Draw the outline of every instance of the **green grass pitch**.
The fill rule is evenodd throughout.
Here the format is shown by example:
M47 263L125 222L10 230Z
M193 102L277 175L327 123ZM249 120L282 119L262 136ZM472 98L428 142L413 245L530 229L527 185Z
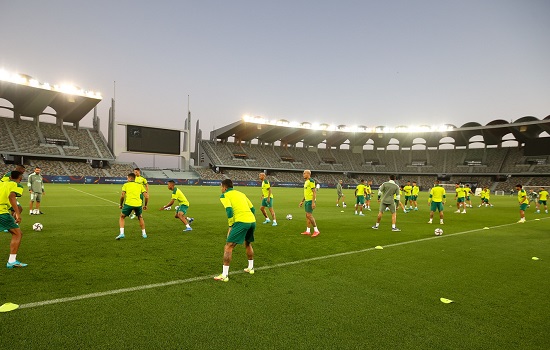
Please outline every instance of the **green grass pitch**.
M315 238L299 235L305 228L304 210L297 206L302 197L302 188L273 188L279 226L262 225L263 217L259 210L261 188L236 188L246 193L256 207L255 275L241 273L247 264L243 246L235 248L228 284L211 279L221 272L227 221L219 199L220 187L180 186L191 204L188 214L196 219L191 232L183 232L184 225L173 217L174 211L157 210L171 199L167 186L151 186L149 210L144 213L148 238L142 239L137 220L126 219L126 239L117 242L120 185L48 185L40 216L29 216L25 209L21 226L24 232L18 259L29 264L27 268L10 270L0 266L0 305L11 301L22 306L17 310L0 314L0 349L407 349L547 349L550 342L550 216L528 209L526 224L516 224L519 214L516 196L492 196L495 208L478 208L478 197L467 214L455 214L454 193L445 207L445 225L428 224L427 193L420 193L420 211L398 214L399 232L392 232L389 212L384 215L379 231L371 230L379 204L363 217L353 215L353 190L346 190L347 209L335 207L336 190L321 189L314 214L322 235ZM2 262L7 261L10 235L3 232L0 242ZM43 232L33 232L31 228L36 221L44 224ZM436 227L445 229L442 237L433 236ZM29 198L27 194L21 201L26 210ZM440 297L455 301L449 305L441 302ZM284 219L289 212L295 219Z

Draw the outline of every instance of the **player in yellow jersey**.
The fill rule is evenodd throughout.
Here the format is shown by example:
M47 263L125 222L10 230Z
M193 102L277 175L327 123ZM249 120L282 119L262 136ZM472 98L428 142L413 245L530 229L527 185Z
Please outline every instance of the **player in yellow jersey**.
M124 229L125 222L124 218L132 213L135 213L135 217L137 217L142 231L142 237L147 238L144 221L142 215L142 210L147 210L148 198L149 200L148 194L145 190L144 186L135 182L136 176L134 173L129 173L127 177L128 182L123 185L121 194L119 207L121 210L121 214L119 220L120 234L114 239L118 240L125 238ZM144 201L141 199L143 195Z
M457 209L455 213L466 213L466 207L465 203L466 197L466 193L465 188L458 183L456 183L455 186L455 193L456 191L455 197L457 205ZM462 212L461 212L460 208L462 207Z
M549 213L548 210L547 202L549 193L548 192L544 187L540 187L539 196L538 201L536 207L537 208L536 213L540 213L540 206L543 205L544 205L546 215L547 214Z
M369 211L371 211L370 202L371 204L372 194L372 189L371 187L373 182L371 181L373 180L369 180L368 182L367 180L367 184L365 188L366 195L365 200L366 209Z
M149 191L149 186L147 180L147 179L142 176L141 177L141 172L140 168L135 168L134 170L135 178L135 182L142 185L144 187L145 191L145 193L148 193ZM133 212L130 216L130 219L134 219L136 216ZM141 197L142 201L144 200L144 196L142 193Z
M245 248L248 261L248 267L243 271L250 274L254 274L254 252L252 246L252 242L254 242L254 233L256 225L255 210L251 202L245 194L239 191L233 189L233 184L231 179L226 179L221 182L221 193L220 200L225 209L228 220L228 230L226 242L224 249L222 274L214 277L215 280L226 282L230 279L228 276L230 263L232 259L232 251L237 244L245 244Z
M265 220L262 224L267 224L271 222L271 220L269 219L265 208L268 208L272 217L272 221L273 221L272 226L277 226L276 216L275 212L273 208L273 194L271 188L270 182L266 178L266 174L262 172L258 175L261 182L262 195L261 198L262 201L260 209L264 216Z
M22 173L17 171L10 172L9 180L0 182L0 232L8 232L12 235L10 245L10 255L6 267L11 269L12 268L26 267L28 265L21 262L16 259L18 250L22 239L22 232L19 226L21 219L21 212L17 204L16 198L21 196L23 192L23 188L19 185L22 179ZM10 214L10 208L13 208L14 214Z
M358 207L359 209L359 216L364 216L363 211L363 207L365 203L366 191L365 179L361 179L359 184L356 186L355 195L356 198L355 211L354 215L358 215Z
M409 204L409 209L412 210L413 208L411 201L412 197L412 190L413 188L410 181L407 181L406 185L404 186L403 186L402 190L404 193L405 197L404 206L406 210L407 208L407 204Z
M412 184L411 204L411 208L412 210L412 205L414 205L414 210L417 211L418 211L418 205L417 203L418 197L420 190L419 186L418 186L416 181L413 181Z
M170 202L159 209L160 210L165 210L173 205L177 199L178 203L176 210L175 218L179 219L186 225L186 229L183 231L192 231L190 224L195 220L192 218L186 217L187 211L190 205L188 200L181 190L175 187L175 181L169 180L167 185L168 189L172 193Z
M26 169L25 169L24 165L17 164L19 165L15 165L15 169L14 170L24 174ZM3 176L1 180L2 182L6 182L10 181L11 170ZM22 213L22 207L18 201L16 201L20 213ZM9 208L13 217L14 216L15 219L15 211L13 208ZM19 182L17 186L23 188L23 187Z
M521 184L517 184L516 186L518 202L519 204L520 215L520 219L517 223L525 223L526 219L525 218L525 211L527 208L529 204L529 200L526 191L523 189Z
M299 204L300 207L304 206L306 214L306 231L302 232L303 235L311 235L311 237L317 237L320 233L317 226L315 218L313 216L313 211L316 206L316 188L315 181L311 177L311 171L306 169L303 173L304 183L304 196L302 200ZM311 234L310 229L310 225L314 230L313 234Z
M444 207L446 199L446 192L444 187L440 186L440 181L436 180L433 187L430 191L428 203L430 204L430 218L428 223L432 223L433 218L435 210L439 211L440 224L444 224Z

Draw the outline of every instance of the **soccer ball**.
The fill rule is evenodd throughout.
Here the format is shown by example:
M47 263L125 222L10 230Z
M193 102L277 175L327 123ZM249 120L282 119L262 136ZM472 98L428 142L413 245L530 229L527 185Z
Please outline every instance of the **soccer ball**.
M293 218L292 214L287 214L286 217L287 220L292 220Z
M34 226L32 227L34 231L42 231L43 227L44 226L40 223L36 223L32 225Z
M171 210L171 206L167 207L163 209L169 211Z
M34 215L39 215L40 213L39 209L34 209L33 212Z
M346 203L343 203L343 208L346 208L347 207Z
M434 234L437 236L441 236L443 233L443 229L439 228L437 228L434 230Z

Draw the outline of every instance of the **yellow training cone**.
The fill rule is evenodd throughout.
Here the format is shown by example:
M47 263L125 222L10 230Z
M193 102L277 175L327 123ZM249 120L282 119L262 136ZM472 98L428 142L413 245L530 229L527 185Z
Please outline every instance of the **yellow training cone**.
M532 260L541 260L537 257L532 257Z
M19 306L19 305L12 303L6 303L1 306L0 307L0 312L7 312L12 311L20 307Z
M445 298L440 298L440 301L447 304L452 303L453 303L453 300L452 300Z
M380 250L384 248L381 246L376 246L375 249L376 249Z
M482 229L486 230L491 229L489 227L485 227Z

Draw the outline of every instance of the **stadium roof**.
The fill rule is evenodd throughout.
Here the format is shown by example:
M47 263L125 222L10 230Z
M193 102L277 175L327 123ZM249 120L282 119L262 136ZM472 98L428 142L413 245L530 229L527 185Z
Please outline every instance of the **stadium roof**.
M399 147L410 147L414 144L423 144L427 147L437 147L442 144L453 144L457 146L466 146L475 142L482 142L488 145L499 145L512 139L503 140L503 136L511 133L518 142L522 144L531 139L536 139L544 132L550 133L550 115L541 120L535 117L526 116L511 122L500 120L493 120L486 125L482 125L476 122L470 122L458 127L449 124L443 127L432 127L426 126L414 128L409 128L404 126L393 128L380 126L371 128L362 126L357 127L318 125L313 126L307 122L299 125L289 123L285 121L267 121L260 118L254 118L244 119L212 131L210 135L210 140L226 140L231 137L246 142L256 139L260 142L269 144L279 141L283 144L291 145L302 142L306 145L315 146L324 143L329 147L338 147L344 144L348 144L352 147L373 144L375 148L386 148L392 139L398 140ZM471 141L474 136L481 136L484 141ZM422 139L426 142L420 142L416 139ZM447 141L450 136L454 141Z
M23 116L35 118L43 114L52 115L64 122L77 123L81 120L101 101L101 97L98 93L86 91L70 86L50 86L49 84L41 83L26 75L16 74L8 75L3 70L0 76L0 98L8 100L14 107L4 106L0 106L2 108L12 110L16 116ZM45 112L47 107L51 107L56 113L51 113Z

